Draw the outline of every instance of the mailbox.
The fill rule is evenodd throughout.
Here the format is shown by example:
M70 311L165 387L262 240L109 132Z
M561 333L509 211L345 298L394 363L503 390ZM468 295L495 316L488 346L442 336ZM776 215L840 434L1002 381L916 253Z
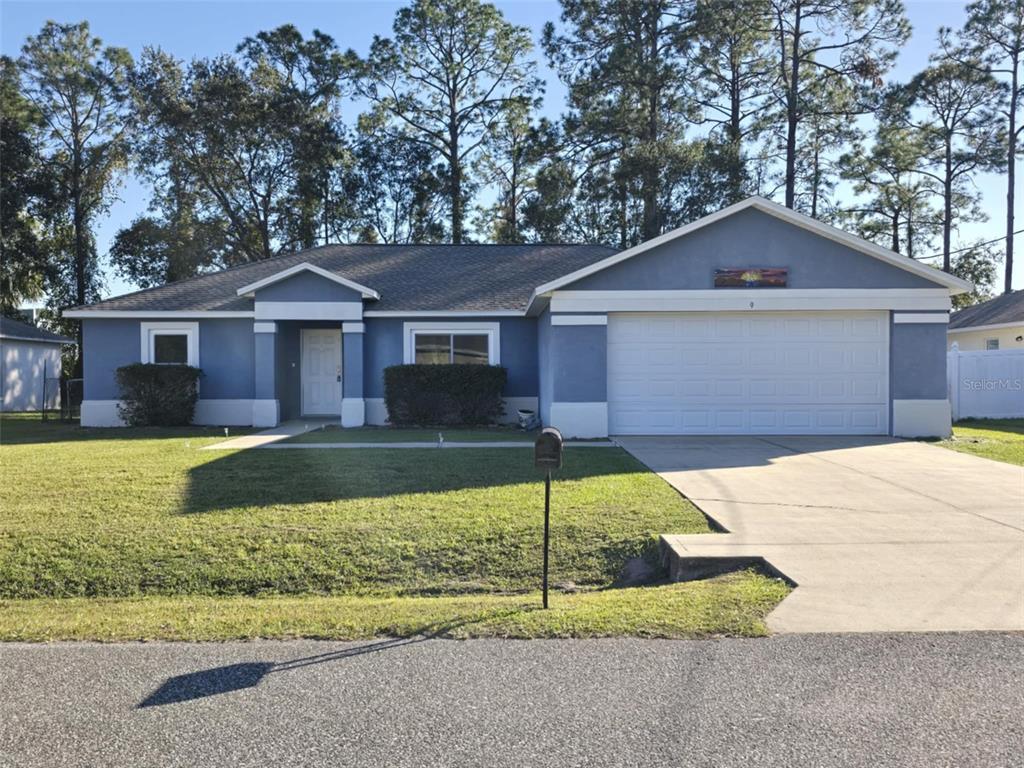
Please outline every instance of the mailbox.
M535 467L548 471L561 468L562 464L562 457L563 439L559 431L551 426L543 429L536 439L535 444Z

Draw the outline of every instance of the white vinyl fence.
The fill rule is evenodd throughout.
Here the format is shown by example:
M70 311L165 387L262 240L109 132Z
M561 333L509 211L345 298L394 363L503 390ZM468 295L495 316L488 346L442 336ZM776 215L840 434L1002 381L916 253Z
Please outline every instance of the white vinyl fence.
M955 346L947 354L947 380L953 420L968 418L1009 418L1024 417L1024 350L980 351L960 351Z

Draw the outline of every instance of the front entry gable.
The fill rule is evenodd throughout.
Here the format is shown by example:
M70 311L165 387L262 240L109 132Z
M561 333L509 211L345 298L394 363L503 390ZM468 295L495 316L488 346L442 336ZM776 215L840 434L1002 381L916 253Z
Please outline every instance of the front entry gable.
M240 288L236 291L239 296L251 297L256 321L281 320L320 320L351 321L363 319L363 300L376 300L380 297L376 291L329 271L308 263L302 263Z
M253 297L257 301L360 301L364 299L377 300L381 297L377 291L348 279L340 275L307 262L304 262L237 289L237 295Z

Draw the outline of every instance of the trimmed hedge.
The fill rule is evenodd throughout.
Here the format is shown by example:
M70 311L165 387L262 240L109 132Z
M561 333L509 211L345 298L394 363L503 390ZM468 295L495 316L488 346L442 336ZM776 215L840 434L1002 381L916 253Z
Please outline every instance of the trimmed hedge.
M200 369L185 365L146 364L138 363L117 368L116 379L121 391L121 403L118 407L119 416L130 426L183 426L191 423L198 397L197 383L201 373Z
M504 367L466 364L434 364L424 365L410 364L386 367L384 371L385 397L389 420L392 424L426 426L479 425L493 423L502 415L504 407L501 395L507 380L507 371Z

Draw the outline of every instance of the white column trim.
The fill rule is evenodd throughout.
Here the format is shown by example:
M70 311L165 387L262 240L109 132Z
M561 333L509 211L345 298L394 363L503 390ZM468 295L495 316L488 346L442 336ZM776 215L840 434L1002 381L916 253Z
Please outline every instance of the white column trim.
M83 400L81 404L80 421L81 427L121 427L125 426L118 413L119 400Z
M607 402L552 402L550 406L548 426L552 426L558 428L565 438L595 438L608 436L608 413Z
M364 426L366 422L365 409L365 403L363 398L342 398L341 411L340 419L342 427L360 427Z
M930 437L948 438L951 433L951 409L949 400L901 400L893 399L892 404L892 435L899 437L911 438Z
M562 315L552 314L550 323L554 326L606 326L608 322L607 314L595 315Z
M948 313L942 312L937 313L894 313L892 321L896 324L946 324L950 321Z
M949 311L951 304L948 289L772 289L575 291L557 291L552 294L550 308L553 313L703 311L864 310L938 310Z
M253 329L255 333L276 333L276 322L272 321L255 321Z
M279 422L279 404L277 399L254 399L252 402L252 426L257 427L276 427Z
M343 334L356 333L360 334L365 332L365 324L361 322L342 322L342 330Z
M365 423L376 426L383 426L387 424L387 410L384 398L364 398L365 412Z
M255 301L255 319L260 320L358 320L362 319L362 302L300 302L278 301Z

